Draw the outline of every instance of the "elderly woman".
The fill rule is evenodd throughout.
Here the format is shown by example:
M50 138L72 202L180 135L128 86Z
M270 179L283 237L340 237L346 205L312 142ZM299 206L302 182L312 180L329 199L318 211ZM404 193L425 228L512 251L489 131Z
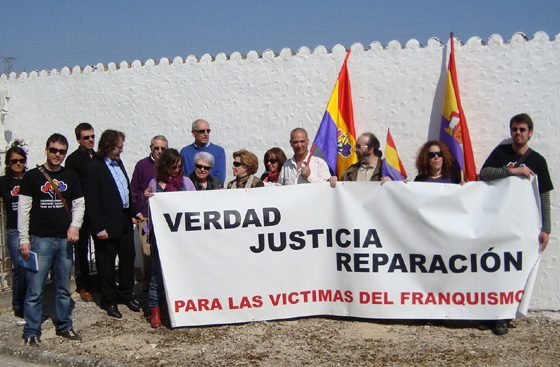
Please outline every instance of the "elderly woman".
M281 148L277 147L273 147L266 152L264 156L264 162L266 170L261 177L265 185L277 183L280 175L280 171L284 163L287 159L286 155Z
M233 174L236 178L232 181L228 183L227 189L260 187L264 187L263 181L253 175L258 171L258 159L255 154L244 149L242 149L233 153L234 162L233 163Z
M418 153L416 161L416 167L418 171L418 175L414 181L434 182L443 183L459 183L460 181L454 173L455 165L453 157L449 149L446 144L438 140L432 140L425 143L421 148Z
M183 176L183 165L182 158L177 150L172 148L164 151L155 165L156 177L150 181L149 185L144 194L144 199L147 200L155 194L153 193L181 191L195 191L195 188L191 180L187 177ZM153 228L145 228L145 231L149 233L149 240L152 259L152 274L149 287L149 305L151 312L150 323L153 328L161 327L161 319L160 304L163 299L163 294L164 288L158 249L156 242L156 238L153 232Z
M194 172L188 176L191 180L195 186L196 190L213 190L222 188L222 182L218 177L210 175L210 171L214 165L215 160L213 155L207 152L198 152L194 157Z
M6 239L8 248L12 262L13 276L13 281L12 304L14 315L19 318L23 318L23 311L25 295L27 287L26 276L26 268L20 267L18 261L20 252L19 247L19 233L17 225L17 210L18 206L19 190L23 176L26 170L27 155L22 146L15 142L11 146L6 153L5 158L5 175L0 178L0 195L4 202L4 208L6 215Z

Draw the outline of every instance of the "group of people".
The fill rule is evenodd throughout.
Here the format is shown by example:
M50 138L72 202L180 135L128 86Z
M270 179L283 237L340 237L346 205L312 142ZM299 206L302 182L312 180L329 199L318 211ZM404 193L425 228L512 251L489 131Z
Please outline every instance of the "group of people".
M16 141L7 151L5 174L0 180L0 193L4 201L7 214L7 243L14 265L13 308L15 316L25 319L23 336L26 345L38 345L40 341L43 291L49 272L52 267L56 318L55 323L57 334L72 340L78 340L82 337L74 330L70 316L70 277L75 251L76 286L82 300L89 303L93 300L88 258L88 246L90 234L94 242L101 306L111 317L122 318L118 305L123 304L133 311L141 311L140 304L133 298L135 249L133 227L137 225L143 252L144 280L148 289L151 327L161 326L161 308L164 304L162 275L155 234L147 219L150 196L161 192L247 188L321 182L329 181L334 188L338 179L332 176L326 161L308 153L308 133L302 128L296 128L290 132L290 144L294 155L288 159L282 149L275 147L264 154L265 173L260 177L255 176L258 169L258 158L250 151L242 149L233 153L233 180L225 184L226 168L225 149L210 142L210 124L204 120L195 120L192 125L193 142L179 151L169 147L165 136L157 135L150 141L150 155L137 162L130 182L120 156L123 151L125 134L114 130L104 130L95 149L95 129L88 123L81 123L74 129L79 148L67 157L66 166L62 166L68 147L68 140L60 134L51 134L46 143L44 164L26 171L27 149ZM480 173L480 180L492 180L514 175L525 177L538 176L543 224L539 239L542 251L546 248L551 227L550 208L550 192L553 188L545 158L527 146L533 132L533 122L527 114L513 116L509 124L512 143L498 146L487 159ZM461 183L451 152L445 144L432 139L422 146L416 158L417 181L447 183ZM390 181L389 177L382 177L382 157L379 140L371 133L364 133L358 137L354 149L359 160L341 175L342 181ZM18 265L18 257L29 258L32 251L38 256L38 270L30 271ZM507 333L507 319L487 323L498 336ZM118 256L118 284L114 262Z

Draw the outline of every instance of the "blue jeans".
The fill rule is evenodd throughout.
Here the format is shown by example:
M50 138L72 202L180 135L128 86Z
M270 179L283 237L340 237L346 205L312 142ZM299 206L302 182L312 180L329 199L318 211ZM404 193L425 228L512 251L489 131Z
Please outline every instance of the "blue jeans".
M72 321L70 317L70 281L73 258L73 245L64 238L42 237L30 236L31 250L37 253L39 270L36 272L29 270L27 272L27 280L28 286L25 299L24 316L26 323L24 330L24 338L41 335L42 305L45 284L48 276L49 270L52 266L53 270L54 302L56 320L53 320L57 331L63 333L72 328Z
M7 229L7 244L12 261L13 267L13 279L12 302L13 310L17 312L23 312L23 309L27 285L26 278L26 268L19 266L19 257L20 253L19 246L19 231L16 229Z
M160 303L165 297L162 273L160 260L157 245L154 237L152 235L150 238L150 255L152 260L151 265L151 275L148 294L149 300L149 307L152 308L160 307Z

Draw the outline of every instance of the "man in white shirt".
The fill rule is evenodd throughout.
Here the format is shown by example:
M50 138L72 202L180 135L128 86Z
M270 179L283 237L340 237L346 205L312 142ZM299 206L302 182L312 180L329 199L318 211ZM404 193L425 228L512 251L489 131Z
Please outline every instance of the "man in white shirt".
M327 164L323 159L313 156L309 157L308 146L309 142L307 132L302 128L296 128L291 131L290 138L290 144L294 152L294 156L285 162L281 170L278 183L281 185L289 185L305 183L327 182L331 176L329 168Z

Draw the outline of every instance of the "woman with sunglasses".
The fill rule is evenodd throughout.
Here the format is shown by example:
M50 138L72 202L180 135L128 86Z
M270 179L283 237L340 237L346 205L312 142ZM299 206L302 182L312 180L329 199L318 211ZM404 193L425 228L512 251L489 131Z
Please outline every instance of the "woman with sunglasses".
M164 151L158 161L155 162L155 178L151 180L148 187L144 193L144 199L147 200L155 194L153 193L184 191L195 191L196 189L191 180L183 175L183 164L182 157L176 149L169 148ZM149 298L149 305L151 312L151 316L149 316L150 323L153 328L161 327L161 317L160 306L161 302L164 298L163 294L164 290L159 254L155 236L152 228L145 225L144 231L148 233L152 260L152 270L148 294Z
M424 144L419 151L416 160L416 167L418 171L418 175L414 181L434 182L445 183L459 183L460 181L454 173L455 165L453 157L448 147L442 142L438 140L431 140Z
M284 163L287 159L286 155L281 148L277 147L273 147L266 152L264 156L264 162L266 170L261 177L266 187L267 186L272 185L278 182L279 177L281 169Z
M5 212L7 220L6 222L7 244L12 262L13 278L12 307L16 317L23 318L23 311L24 301L27 285L25 268L19 266L19 234L17 224L18 196L21 182L26 169L27 154L25 150L14 141L6 153L5 158L5 175L0 178L0 195L3 199Z
M264 182L260 179L254 176L258 169L258 159L255 154L244 149L242 149L233 153L234 162L233 163L233 174L236 178L228 183L227 189L264 187Z
M222 183L220 179L216 176L211 176L210 172L215 163L214 156L207 152L198 152L194 157L194 172L188 176L191 180L195 186L196 190L209 190L222 189Z

